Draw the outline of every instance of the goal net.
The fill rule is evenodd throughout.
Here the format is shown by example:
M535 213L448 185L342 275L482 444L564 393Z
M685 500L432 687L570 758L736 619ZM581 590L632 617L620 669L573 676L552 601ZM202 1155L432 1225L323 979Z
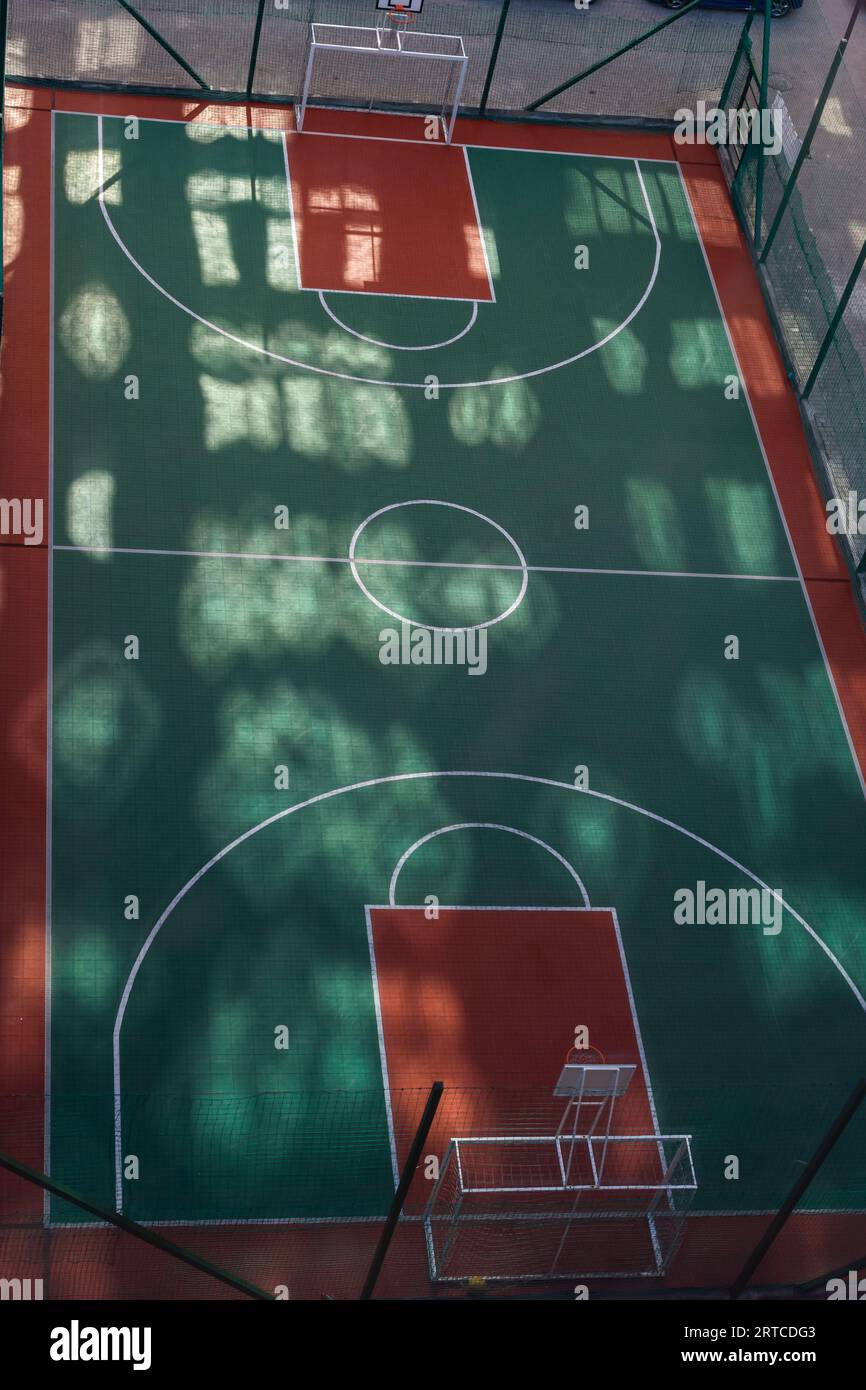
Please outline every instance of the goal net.
M450 142L466 76L468 61L461 36L416 32L408 27L385 27L375 28L312 23L300 101L297 108L297 128L302 131L308 107L317 103L362 106L369 109L408 105L441 121L446 140Z
M610 1277L657 1276L665 1272L677 1248L696 1187L688 1136L644 1135L565 1135L530 1137L463 1137L450 1140L424 1219L430 1277L434 1282L457 1283L476 1278L513 1282Z

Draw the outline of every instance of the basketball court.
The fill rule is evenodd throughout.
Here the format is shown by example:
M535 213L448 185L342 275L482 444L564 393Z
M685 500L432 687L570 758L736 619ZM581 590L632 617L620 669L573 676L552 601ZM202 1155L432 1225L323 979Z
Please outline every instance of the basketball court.
M26 159L29 280L10 295L9 326L33 373L37 425L20 458L22 496L44 487L51 519L44 548L3 552L7 623L18 623L21 660L6 696L20 727L21 806L36 817L41 796L27 769L44 766L45 952L21 968L44 977L44 1033L24 1032L6 1063L19 1079L45 1077L48 1098L34 1157L66 1184L148 1225L293 1227L300 1244L382 1215L405 1160L413 1115L434 1079L447 1088L428 1146L442 1164L455 1137L490 1142L484 1191L529 1192L555 1158L565 1098L553 1089L579 1034L599 1065L629 1070L610 1128L612 1185L661 1191L671 1211L670 1139L688 1141L692 1208L710 1234L689 1268L716 1282L735 1268L743 1234L776 1208L858 1074L866 1032L863 638L814 484L799 420L716 164L659 136L458 120L452 130L418 116L305 108L233 107L60 91L18 94L6 160ZM815 1200L829 1264L841 1226L864 1223L861 1120L832 1153ZM557 1256L568 1275L645 1274L648 1225L623 1206L628 1252L595 1222L591 1258L571 1221ZM676 921L677 894L701 885L769 904L772 922ZM421 1220L437 1178L419 1170L410 1191L410 1261L426 1271ZM597 1146L585 1141L575 1162L584 1216L622 1202L593 1198ZM82 1214L51 1201L43 1220L61 1236ZM490 1234L483 1198L464 1274ZM524 1240L526 1277L552 1273L531 1241ZM812 1266L812 1252L792 1242L784 1272ZM401 659L383 660L384 631L399 634ZM427 659L443 635L452 659ZM44 682L48 716L30 697Z

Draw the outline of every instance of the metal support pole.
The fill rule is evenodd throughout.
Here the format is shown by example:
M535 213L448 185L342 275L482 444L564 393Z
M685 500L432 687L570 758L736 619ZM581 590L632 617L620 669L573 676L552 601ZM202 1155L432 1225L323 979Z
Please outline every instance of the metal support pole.
M502 0L502 4L490 60L488 67L480 103L479 114L484 115L486 108L494 71L497 62L511 0Z
M444 1086L440 1080L432 1084L419 1125L401 1174L381 1236L378 1243L362 1290L359 1296L361 1300L370 1300L377 1281L413 1177L442 1096Z
M702 0L689 0L688 4L656 25L646 33L628 43L584 70L574 77L561 84L525 107L527 111L535 110L590 75L649 39L672 23L677 22L704 1Z
M196 82L202 89L210 90L209 86L156 29L126 0L115 0L118 4L138 22L141 26Z
M865 240L841 296L835 312L819 349L813 366L801 393L803 398L807 398L814 385L831 345L837 329L846 309L866 260L866 240Z
M252 96L263 20L265 0L259 0L258 9L249 66L246 91L248 97Z
M793 1187L745 1264L730 1290L730 1298L735 1299L740 1297L769 1249L775 1241L788 1219L866 1096L866 1079L861 1079L857 1084Z
M782 198L770 228L759 259L763 263L766 259L792 195L803 164L809 153L853 29L860 11L859 0L853 11L844 35L840 41L823 87L787 183L784 188Z
M92 1203L53 1179L20 1163L8 1155L0 1153L0 1167L33 1184L107 1223L163 1253L227 1285L251 1298L275 1302L275 1295L216 1266L197 1255L167 1240L156 1232L104 1207Z

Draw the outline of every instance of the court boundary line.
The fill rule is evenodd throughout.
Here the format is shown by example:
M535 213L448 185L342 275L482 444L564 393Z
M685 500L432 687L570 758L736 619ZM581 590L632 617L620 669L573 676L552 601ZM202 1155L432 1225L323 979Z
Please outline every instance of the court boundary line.
M139 547L87 546L58 543L52 548L56 551L80 554L118 555L190 559L211 559L288 562L323 564L352 565L348 556L328 556L312 554L192 550ZM663 571L585 566L532 565L527 562L526 571L532 573L591 575L608 575L618 577L743 581L799 584L797 574L778 575L681 571ZM522 573L525 566L491 562L453 561L365 557L354 557L356 565L495 571Z
M370 965L371 985L376 1021L380 1067L384 1090L387 1130L394 1187L398 1187L400 1179L400 1170L397 1149L391 1097L391 1090L385 1042L378 974L370 906L365 903L364 910Z
M736 369L743 386L743 391L753 430L794 564L803 598L838 714L864 800L866 800L866 775L861 765L822 636L808 591L799 556L781 499L774 474L751 398L748 377L744 370L734 342L732 333L681 164L677 163L679 178L694 229ZM773 334L773 343L778 348L777 338ZM738 237L740 225L736 224Z
M105 225L118 248L143 279L177 309L213 332L249 351L290 366L329 378L396 389L427 390L426 382L407 382L363 376L338 371L289 357L249 341L216 324L180 301L138 261L115 226L106 204L104 194L105 176L104 159L103 114L96 115L98 138L98 203ZM625 318L603 338L561 361L509 376L488 378L470 382L438 382L438 390L462 390L507 385L545 375L572 365L604 347L625 330L640 313L653 291L661 265L662 242L638 158L633 163L649 220L655 246L655 254L651 274L641 296Z
M483 258L490 296L489 302L496 303L496 296L483 226L467 147L462 147L467 180L476 220L476 227Z
M48 497L47 574L46 737L45 768L46 784L45 807L44 1028L44 1049L43 1068L45 1091L43 1110L43 1160L45 1173L51 1175L52 1147L52 1034L53 1012L52 956L53 878L53 760L54 548L55 451L55 391L56 247L56 173L55 116L53 109L50 114L50 167L48 173L50 189L50 217L48 409ZM43 1227L50 1223L51 1195L46 1189L43 1193Z
M267 125L244 126L216 121L205 121L153 116L136 116L137 120L155 124L188 125L225 130L270 131L284 135L291 135L374 141L385 143L404 143L440 148L456 148L512 151L516 153L544 154L587 159L608 159L619 162L633 163L637 157L642 162L678 166L677 158L646 155L635 156L609 153L605 151L594 152L561 150L530 146L516 146L501 144L483 144L476 141L461 141L453 139L448 146L444 141L413 140L406 137L393 137L337 132L306 130L300 132L294 127ZM66 116L94 117L103 115L106 119L123 120L127 118L117 113L53 107L52 112ZM371 114L368 108L350 108L308 107L308 109L342 111L367 116ZM254 107L255 110L286 112L294 117L294 107ZM398 119L410 117L415 113L373 112L377 116L392 116ZM237 104L214 101L206 106L233 106ZM539 123L537 129L551 129L550 125ZM92 93L96 97L102 94Z

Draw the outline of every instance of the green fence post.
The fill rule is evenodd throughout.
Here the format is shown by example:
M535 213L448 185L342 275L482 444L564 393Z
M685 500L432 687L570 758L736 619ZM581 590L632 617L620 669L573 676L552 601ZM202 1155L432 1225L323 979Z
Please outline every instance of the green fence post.
M209 86L158 31L126 0L115 0L118 4L138 22L141 26L198 84L202 89L209 90Z
M252 96L263 19L265 0L259 0L255 29L254 34L247 80L246 93L248 97Z
M761 245L766 159L766 153L763 141L763 118L767 105L769 78L771 23L772 0L765 0L762 51L762 63L758 114L761 142L758 152L758 164L755 197L754 244L757 253Z
M853 11L844 35L839 44L796 159L789 179L785 186L780 204L770 228L760 256L760 261L764 262L777 233L780 224L792 195L803 164L808 155L846 49L847 44L860 11L859 3Z
M669 25L681 19L704 0L690 0L687 4L659 23L646 33L631 41L613 53L593 64L574 77L561 84L529 104L524 110L530 111L535 110L585 78L636 47Z
M502 0L502 4L490 60L487 71L478 114L484 115L486 108L494 71L497 62L511 0Z
M803 398L807 398L813 387L829 350L840 322L844 314L861 272L866 264L866 239L864 241L853 269L844 289L835 312L819 349L813 366L801 393Z

